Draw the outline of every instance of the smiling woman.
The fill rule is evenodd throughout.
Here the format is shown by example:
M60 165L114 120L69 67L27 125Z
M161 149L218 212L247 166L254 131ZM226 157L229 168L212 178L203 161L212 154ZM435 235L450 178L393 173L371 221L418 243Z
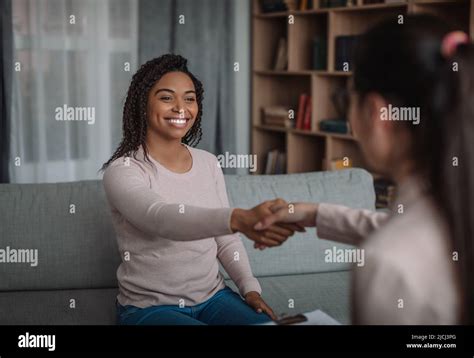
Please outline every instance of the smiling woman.
M202 112L203 89L202 84L187 68L187 60L180 56L174 55L164 55L144 63L134 76L130 86L123 113L123 128L125 135L119 146L108 162L103 165L103 170L116 159L124 155L129 156L137 152L139 145L143 147L145 159L150 165L149 152L158 161L167 159L170 155L183 154L184 147L179 143L192 146L198 144L202 136L201 122ZM171 139L181 139L173 142L175 146L161 145L164 141L167 142ZM176 120L186 118L186 125L178 124ZM157 147L161 147L158 152Z
M241 231L252 239L253 229L246 232L241 227L253 228L257 220L271 211L267 206L246 210L229 208L224 178L217 159L213 154L193 147L201 138L203 88L201 82L188 70L185 58L175 55L164 55L143 65L134 76L128 92L123 115L123 140L111 159L102 166L105 170L103 181L112 216L122 260L117 273L120 288L117 300L117 319L120 324L250 324L266 322L275 317L271 309L263 300L259 283L252 273L246 251L236 231ZM277 246L295 231L291 225L277 225L267 231L263 240ZM219 270L219 261L236 284L242 297L227 287Z

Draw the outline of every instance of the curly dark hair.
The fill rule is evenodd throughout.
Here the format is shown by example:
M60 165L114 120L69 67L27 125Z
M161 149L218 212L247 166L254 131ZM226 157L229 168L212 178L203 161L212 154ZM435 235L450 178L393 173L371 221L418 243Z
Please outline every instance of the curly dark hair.
M170 72L181 72L187 74L191 79L194 85L196 93L196 99L198 106L198 112L194 123L192 127L182 139L182 143L192 146L196 145L200 142L202 135L201 123L203 94L204 92L202 84L188 69L187 64L187 59L179 55L171 54L166 54L151 60L142 65L134 75L128 90L127 96L123 110L123 122L122 127L123 137L118 147L110 159L102 165L101 171L105 170L114 160L123 156L134 156L134 157L141 144L144 151L145 160L151 164L148 154L148 150L145 141L147 130L147 118L146 114L147 102L149 92L156 82L160 80L162 76Z

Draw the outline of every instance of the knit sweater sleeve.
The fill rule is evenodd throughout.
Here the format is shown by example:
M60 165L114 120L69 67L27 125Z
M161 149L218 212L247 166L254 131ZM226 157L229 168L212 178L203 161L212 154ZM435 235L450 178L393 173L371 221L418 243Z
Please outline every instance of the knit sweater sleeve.
M149 181L138 163L133 159L126 163L120 160L113 162L105 171L103 178L103 184L109 205L114 208L135 227L149 235L180 241L190 241L222 235L231 234L230 222L232 209L227 207L219 208L209 208L165 202L164 198L150 188Z

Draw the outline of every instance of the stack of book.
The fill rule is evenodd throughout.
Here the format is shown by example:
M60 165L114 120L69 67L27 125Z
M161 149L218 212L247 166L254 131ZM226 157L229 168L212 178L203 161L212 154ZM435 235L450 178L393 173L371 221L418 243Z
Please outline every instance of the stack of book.
M289 118L289 114L290 108L283 106L272 106L268 107L264 107L262 110L262 124L267 125L273 126L286 127L291 128L293 125L293 121Z
M284 174L286 171L286 154L276 149L275 149L267 153L267 158L265 170L265 174Z
M376 208L386 208L392 205L394 201L396 192L396 186L391 180L383 178L378 178L374 180L374 186L376 197Z
M305 130L311 131L311 119L312 105L311 96L304 93L300 95L297 114L296 117L296 122L295 127L296 129Z

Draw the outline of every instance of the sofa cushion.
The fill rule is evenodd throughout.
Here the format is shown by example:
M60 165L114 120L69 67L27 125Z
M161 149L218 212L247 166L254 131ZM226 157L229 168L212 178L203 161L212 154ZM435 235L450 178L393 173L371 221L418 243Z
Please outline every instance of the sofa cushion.
M0 249L27 249L38 250L38 266L32 266L26 263L0 263L0 291L11 290L25 290L116 287L116 271L120 259L114 232L101 181L81 181L77 182L48 184L0 184Z

